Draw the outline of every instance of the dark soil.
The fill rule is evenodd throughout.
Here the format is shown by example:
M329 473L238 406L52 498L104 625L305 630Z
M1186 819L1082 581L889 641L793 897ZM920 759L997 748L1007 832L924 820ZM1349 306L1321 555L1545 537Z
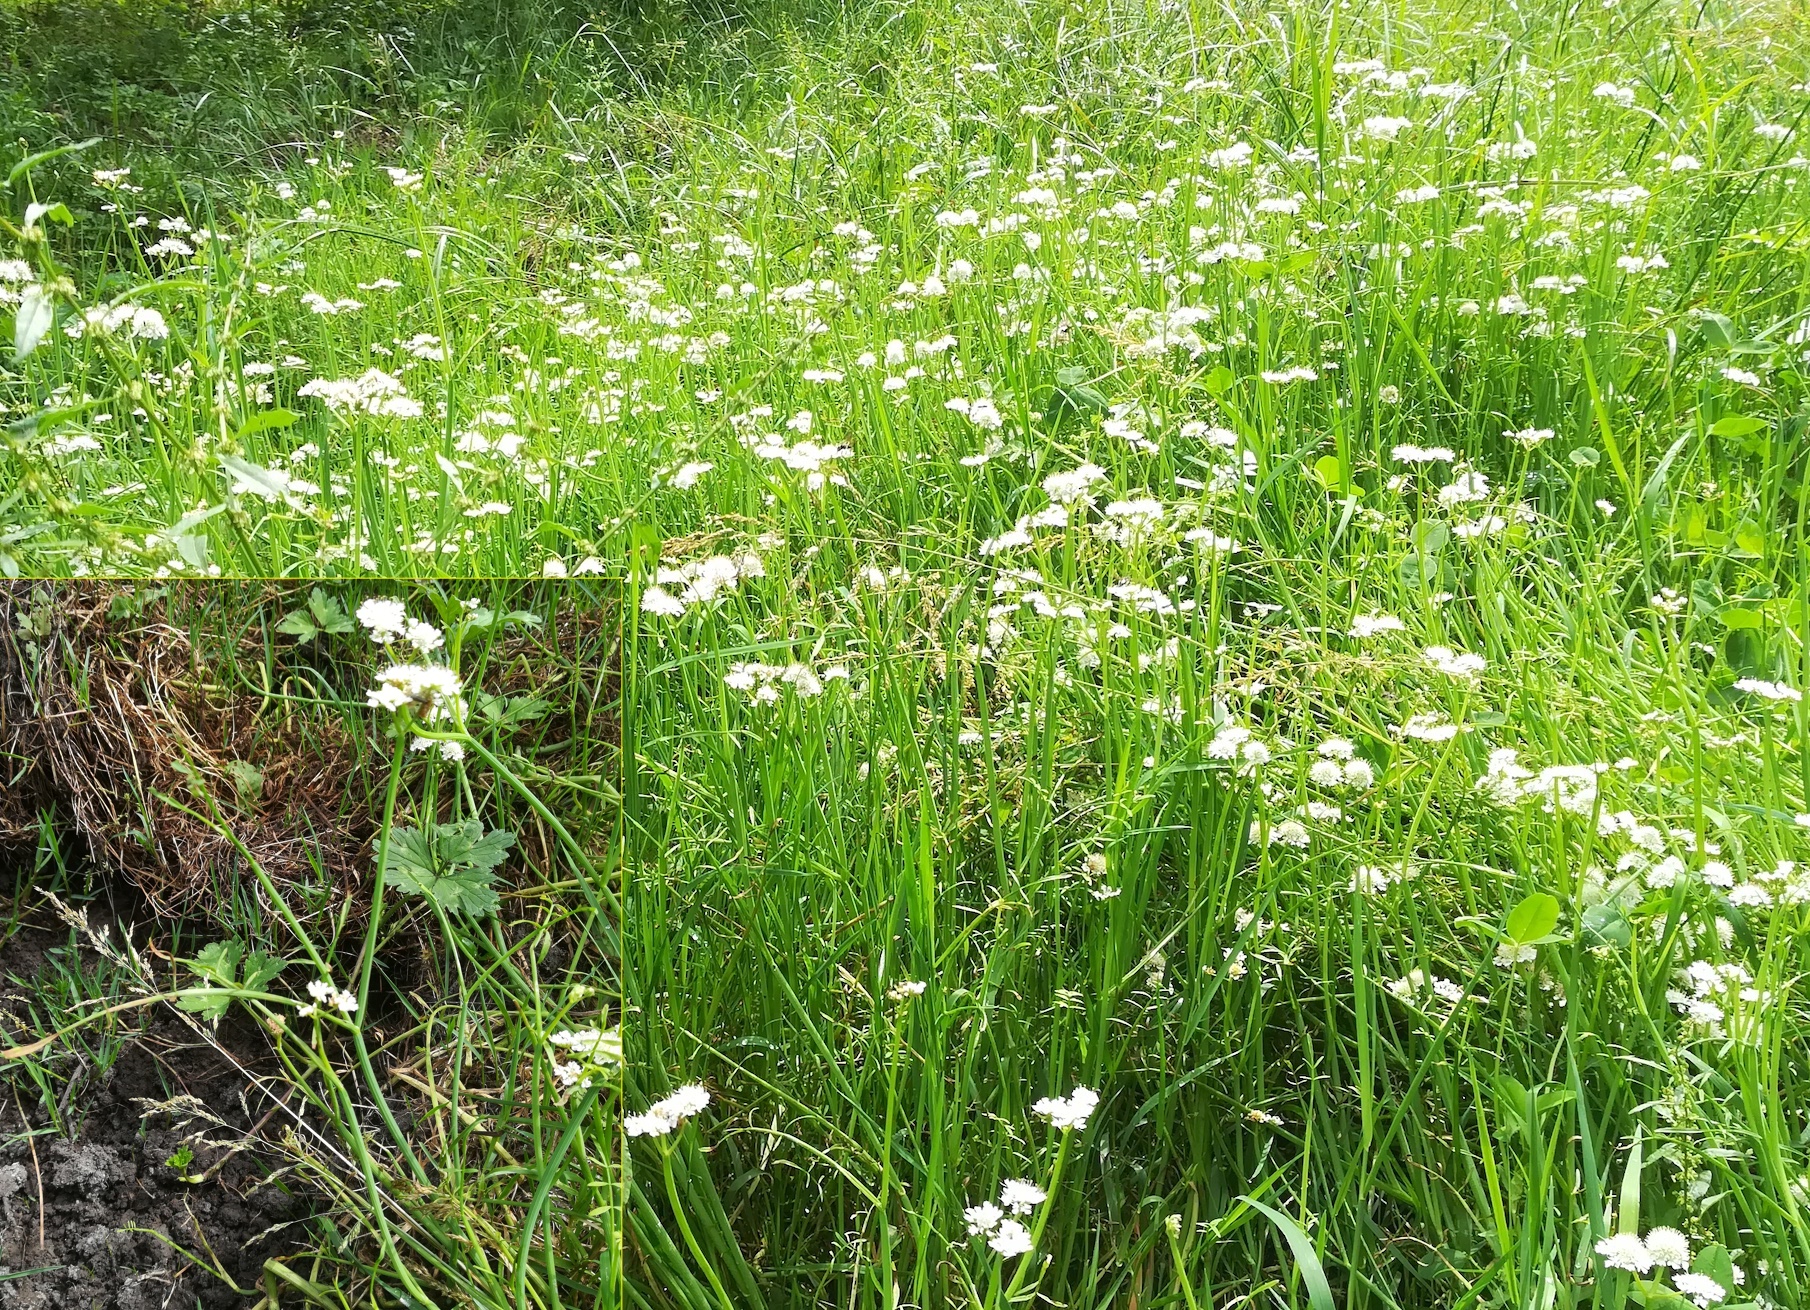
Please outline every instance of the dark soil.
M264 1260L293 1253L312 1207L278 1172L278 1153L267 1144L282 1129L282 1115L233 1062L255 1070L265 1047L250 1023L223 1022L218 1035L224 1056L178 1015L159 1005L141 1013L143 1030L104 1074L80 1068L56 1093L66 1099L73 1138L55 1132L38 1088L15 1074L0 1085L0 1305L9 1310L223 1310L252 1302L215 1274L174 1249L172 1243L207 1262L209 1250L239 1289L258 1289ZM0 946L0 1008L20 1014L20 982L31 986L49 950L68 942L69 932L23 927ZM186 1143L194 1158L179 1168L167 1163ZM20 1025L5 1025L15 1040Z

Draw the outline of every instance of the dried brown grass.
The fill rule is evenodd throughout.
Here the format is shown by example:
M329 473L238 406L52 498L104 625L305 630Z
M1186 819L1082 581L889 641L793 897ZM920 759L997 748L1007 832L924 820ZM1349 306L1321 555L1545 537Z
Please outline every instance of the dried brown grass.
M222 685L221 663L242 653L246 667L263 662L255 628L235 638L233 625L212 624L202 645L171 613L186 601L248 612L270 594L254 586L217 589L209 598L172 592L134 616L109 618L109 608L125 589L106 584L43 586L12 582L0 589L0 849L36 846L44 813L85 843L90 861L125 876L163 916L205 914L242 859L232 840L204 818L214 806L279 887L307 885L342 896L355 894L374 825L362 783L361 752L334 718L287 713L282 702ZM262 774L254 794L235 772L249 764Z

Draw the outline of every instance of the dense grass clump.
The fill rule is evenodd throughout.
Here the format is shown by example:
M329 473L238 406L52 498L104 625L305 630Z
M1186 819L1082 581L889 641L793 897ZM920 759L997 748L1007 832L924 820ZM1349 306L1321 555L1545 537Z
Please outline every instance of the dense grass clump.
M1810 43L1798 12L1778 4L1072 4L866 3L542 13L478 37L482 10L437 10L363 91L297 46L296 113L204 141L206 185L171 184L124 133L14 170L0 290L15 329L1 384L0 569L34 573L619 575L629 588L623 650L625 1297L641 1307L1353 1306L1795 1305L1810 1257L1810 1019L1796 990L1810 901L1805 464ZM549 1307L601 1294L549 1210L508 1192L493 1230L451 1247L479 1268L465 1294ZM371 1264L417 1276L425 1256L379 1240ZM68 113L27 148L79 144Z
M657 193L664 229L608 267L713 346L603 458L638 508L634 879L628 914L631 1113L689 1086L683 1105L629 1124L635 1277L653 1305L1296 1305L1369 1307L1795 1303L1806 1274L1806 1013L1795 987L1807 928L1802 458L1806 184L1802 28L1764 6L865 7L732 95L737 127L698 141Z

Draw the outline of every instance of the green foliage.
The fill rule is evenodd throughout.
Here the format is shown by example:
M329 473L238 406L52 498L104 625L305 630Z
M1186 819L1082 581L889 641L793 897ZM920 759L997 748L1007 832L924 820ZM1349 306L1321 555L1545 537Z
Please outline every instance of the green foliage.
M289 610L277 624L277 631L297 638L299 642L305 644L324 634L341 635L357 631L357 623L347 614L341 600L316 586L310 591L305 605Z
M499 903L494 888L497 867L503 863L515 841L514 834L493 828L488 833L477 819L468 819L461 822L434 824L429 833L413 827L397 827L390 833L387 861L382 872L386 883L406 893L424 897L446 913L481 918L494 913Z
M217 1021L225 1015L234 998L229 991L262 991L289 965L289 961L254 949L248 953L244 944L235 938L205 945L195 956L185 962L204 984L223 990L222 994L192 994L179 1000L180 1007L211 1021Z
M1504 935L1507 941L1517 946L1532 946L1555 940L1553 931L1559 921L1560 907L1556 898L1546 893L1535 893L1521 900L1509 913L1504 928Z
M482 720L501 729L508 730L543 719L551 712L552 706L545 699L535 696L503 696L480 693L472 699L472 707Z

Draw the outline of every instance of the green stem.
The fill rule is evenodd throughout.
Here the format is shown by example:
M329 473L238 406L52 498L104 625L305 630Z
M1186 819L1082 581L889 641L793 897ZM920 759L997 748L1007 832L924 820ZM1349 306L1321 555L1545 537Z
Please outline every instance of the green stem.
M523 1221L521 1237L514 1269L514 1300L517 1310L527 1310L526 1283L534 1233L553 1186L559 1165L572 1145L598 1095L598 1088L594 1086L585 1090L553 1151L542 1167L541 1178Z
M364 1025L368 1015L367 1000L381 922L387 858L408 737L405 724L399 724L382 819L371 905L365 938L360 955L356 994L357 1010L352 1025L355 1053L362 1077L390 1136L402 1153L417 1181L426 1184L428 1175L395 1117L373 1066L364 1034Z
M1058 1190L1073 1131L1065 1128L1061 1133L1058 1149L1047 1190L1048 1198L1034 1222L1031 1232L1031 1250L1021 1257L1013 1278L1004 1293L1004 1302L1008 1304L1015 1298L1038 1255L1038 1247L1049 1220L1058 1203Z
M687 1246L703 1271L725 1310L736 1310L714 1269L701 1248L685 1216L685 1208L680 1198L673 1173L671 1159L676 1146L662 1142L661 1146L663 1175L669 1199L675 1217Z

